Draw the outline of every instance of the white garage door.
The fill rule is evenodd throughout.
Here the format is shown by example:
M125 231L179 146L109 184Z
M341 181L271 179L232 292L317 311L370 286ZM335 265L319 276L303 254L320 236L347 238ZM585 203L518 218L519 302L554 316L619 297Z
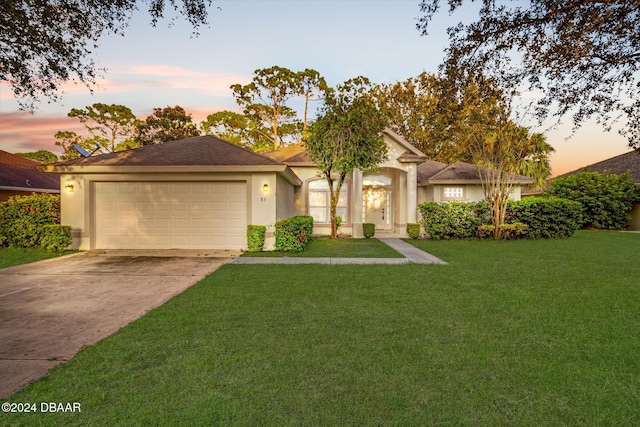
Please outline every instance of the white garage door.
M156 182L100 182L95 184L95 221L96 249L238 249L246 247L246 182L184 182L178 183Z

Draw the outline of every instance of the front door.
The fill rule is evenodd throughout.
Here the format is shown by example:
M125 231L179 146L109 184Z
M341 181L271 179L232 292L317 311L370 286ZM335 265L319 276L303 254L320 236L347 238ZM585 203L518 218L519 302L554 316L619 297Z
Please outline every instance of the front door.
M379 187L364 187L363 193L364 222L373 223L375 224L375 228L382 230L391 229L391 191L387 189Z

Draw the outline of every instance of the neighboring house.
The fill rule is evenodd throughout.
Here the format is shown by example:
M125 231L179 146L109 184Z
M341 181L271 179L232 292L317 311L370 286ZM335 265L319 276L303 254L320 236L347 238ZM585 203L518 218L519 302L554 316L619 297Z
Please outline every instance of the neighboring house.
M0 202L7 201L10 197L18 195L29 195L34 192L39 193L60 193L60 181L58 177L38 170L41 163L28 159L0 150Z
M608 171L614 174L623 174L629 172L634 183L640 186L640 150L635 150L598 162L564 174L557 177L563 177L575 174L584 171L597 172L602 173ZM632 218L629 224L629 229L635 231L640 231L640 203L635 205L630 213Z
M211 136L201 136L137 149L62 162L44 167L47 171L59 174L63 189L61 223L72 226L75 247L82 249L169 249L173 248L208 249L245 249L247 224L268 225L266 248L273 248L273 226L278 220L296 215L314 216L314 234L329 234L329 187L304 149L299 144L261 155ZM362 222L373 222L378 230L405 235L407 222L417 222L417 204L429 200L479 200L483 198L477 168L466 163L445 164L427 161L424 154L388 129L383 135L388 145L388 159L374 172L355 171L348 176L341 193L338 212L343 218L341 232L362 238ZM529 183L531 178L517 177L517 183ZM518 199L520 195L518 184L512 197Z

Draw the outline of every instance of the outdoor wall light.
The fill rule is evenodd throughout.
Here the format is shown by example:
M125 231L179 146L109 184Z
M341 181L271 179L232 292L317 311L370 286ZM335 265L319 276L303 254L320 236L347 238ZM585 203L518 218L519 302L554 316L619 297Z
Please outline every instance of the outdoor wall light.
M68 184L65 186L65 190L70 193L74 192L74 185L72 184Z
M269 188L268 184L264 184L262 188L264 194L267 194L269 192Z

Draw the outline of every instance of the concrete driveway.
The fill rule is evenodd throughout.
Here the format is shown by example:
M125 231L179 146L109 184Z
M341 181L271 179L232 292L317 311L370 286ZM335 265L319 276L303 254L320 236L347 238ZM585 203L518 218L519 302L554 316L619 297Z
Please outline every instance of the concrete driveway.
M84 346L92 344L110 335L155 307L159 306L232 259L237 254L229 252L205 253L194 251L165 251L152 253L119 251L108 253L81 253L0 270L0 398L6 398L28 383L40 377L53 367L70 359Z

